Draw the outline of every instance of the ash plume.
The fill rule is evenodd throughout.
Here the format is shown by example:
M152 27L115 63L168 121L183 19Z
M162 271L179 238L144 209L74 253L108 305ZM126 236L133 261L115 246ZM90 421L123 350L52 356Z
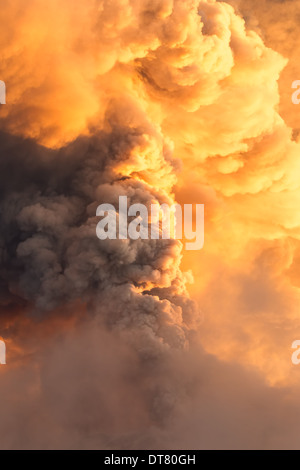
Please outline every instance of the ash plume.
M278 280L297 257L299 216L292 211L299 198L298 163L299 143L292 140L292 133L279 114L278 77L288 61L265 45L258 33L246 27L245 21L228 3L211 0L89 0L73 2L69 0L34 0L2 0L0 12L0 77L7 84L7 104L0 107L0 256L0 332L7 344L9 367L0 370L2 389L0 436L1 448L203 448L256 446L260 448L289 447L298 428L297 386L290 392L269 386L270 365L261 376L248 342L254 338L257 355L263 350L253 309L258 308L264 322L270 310L282 306L285 312L298 295L292 285ZM182 268L182 243L174 240L97 240L95 211L101 203L117 205L119 196L127 196L129 204L140 203L145 205L191 201L208 204L209 245L203 257L189 261L197 276L192 298L200 298L208 314L206 325L199 326L201 314L186 288L193 275ZM245 300L253 288L259 294L244 307ZM242 329L237 328L239 312L245 312ZM289 323L288 314L280 324L286 333ZM276 314L271 327L279 324Z

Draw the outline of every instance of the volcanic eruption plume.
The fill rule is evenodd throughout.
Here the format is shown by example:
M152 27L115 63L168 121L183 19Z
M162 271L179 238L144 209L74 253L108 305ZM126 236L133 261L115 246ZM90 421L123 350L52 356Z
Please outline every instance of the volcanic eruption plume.
M212 387L216 386L207 369L224 376L217 359L206 359L197 338L201 314L186 287L194 280L190 269L182 269L182 243L176 240L98 240L96 209L102 203L117 205L120 196L127 196L130 204L171 204L191 199L190 188L195 202L208 204L208 227L218 246L225 244L229 261L233 263L254 237L264 237L265 246L275 240L283 244L292 233L296 244L299 216L292 217L289 210L290 191L300 195L296 172L299 145L291 139L291 132L278 113L278 79L286 60L266 46L258 34L246 28L244 21L229 4L212 0L87 0L83 1L1 0L0 77L7 85L7 104L0 107L0 190L1 204L0 333L6 339L13 369L0 370L3 388L1 439L3 447L93 447L106 448L181 445L182 430L177 422L172 435L170 424L181 418L184 427L196 429L191 422L202 375ZM255 396L264 396L267 420L275 430L279 422L270 409L283 398L269 389L255 376ZM214 269L209 262L206 269L198 259L208 293L207 307L220 301L211 285ZM266 211L280 197L285 210L276 214L262 235L261 220L267 218ZM230 213L237 229L222 234L215 228L223 213ZM224 283L233 284L224 267ZM217 255L209 242L208 257ZM188 435L193 446L195 432L189 430ZM225 375L240 373L233 366ZM211 394L205 390L203 404ZM268 405L264 394L272 394ZM253 209L259 199L258 215ZM244 204L249 208L245 221Z

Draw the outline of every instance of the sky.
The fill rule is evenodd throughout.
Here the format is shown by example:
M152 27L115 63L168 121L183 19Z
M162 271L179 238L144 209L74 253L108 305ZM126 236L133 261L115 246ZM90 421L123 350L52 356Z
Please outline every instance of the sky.
M300 79L297 51L297 29L300 0L239 0L89 0L73 2L69 0L1 0L0 79L6 82L6 104L0 106L0 334L7 346L7 365L0 365L0 449L299 449L300 413L300 366L292 365L292 343L300 338L300 216L299 143L300 111L292 102L292 82ZM98 240L96 209L101 202L116 205L120 196L126 196L131 204L205 204L205 245L201 251L187 252L179 240Z

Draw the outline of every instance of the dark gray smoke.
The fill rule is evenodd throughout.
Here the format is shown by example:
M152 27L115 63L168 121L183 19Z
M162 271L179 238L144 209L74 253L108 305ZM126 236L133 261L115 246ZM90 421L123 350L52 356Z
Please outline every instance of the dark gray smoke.
M138 169L131 175L115 170L121 164L131 161L133 152L145 144L145 129L114 126L108 131L97 132L90 137L79 138L68 146L57 150L43 148L32 141L1 134L0 176L1 218L1 299L5 303L23 300L29 303L35 312L41 315L69 302L79 299L87 303L93 312L101 315L109 326L128 329L138 335L144 348L148 349L149 341L183 348L186 343L186 330L193 317L193 306L186 294L183 277L179 269L181 244L175 240L101 241L96 237L96 209L99 204L110 203L117 207L119 195L127 195L130 204L141 203L148 205L155 201L162 203L170 200L167 194L137 178ZM167 148L162 150L162 162L169 170L170 164L170 154Z

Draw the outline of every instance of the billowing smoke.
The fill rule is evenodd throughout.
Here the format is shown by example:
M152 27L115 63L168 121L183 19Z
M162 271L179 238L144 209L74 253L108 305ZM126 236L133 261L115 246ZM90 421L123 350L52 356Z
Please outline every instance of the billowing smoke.
M72 37L62 54L67 56L65 61L58 51L59 73L63 73L69 61L78 57L77 72L80 73L81 60L91 60L91 55L95 53L92 77L82 77L80 87L89 89L89 81L93 79L92 91L100 111L81 131L86 136L78 136L73 142L57 148L66 121L60 122L62 110L54 103L57 113L53 118L58 121L56 133L48 111L44 117L43 103L37 105L34 120L41 119L42 123L34 122L31 126L40 127L37 140L49 147L48 132L52 140L57 139L54 149L43 147L29 140L22 141L3 135L1 166L3 179L10 175L9 187L2 181L1 223L5 228L1 242L3 263L2 267L3 291L30 302L39 312L52 310L62 304L78 299L98 306L93 308L111 325L139 331L139 340L146 350L148 341L158 338L158 344L184 347L187 340L185 332L192 319L193 305L188 299L185 287L186 276L180 272L181 244L175 241L112 241L100 242L95 236L97 206L102 203L117 204L120 195L126 195L131 203L173 202L172 188L176 180L176 170L179 166L172 156L172 143L162 133L159 125L147 111L149 94L143 84L147 70L139 61L158 49L170 33L165 32L165 17L172 24L172 2L160 2L156 5L142 5L138 2L121 2L117 5L107 2L91 2L84 6L85 16L75 19L81 28L89 21L87 30L82 37ZM4 118L4 128L19 132L15 113L28 117L29 110L38 100L36 95L52 93L51 99L55 102L59 85L68 88L68 77L64 75L62 84L54 79L55 71L35 85L35 95L28 82L34 78L27 77L27 62L20 78L15 77L15 83L6 75L11 92L7 114ZM18 58L9 50L2 70L12 70L11 62L20 66ZM24 45L25 57L29 52L44 62L45 56L40 57L40 48L32 50L26 34ZM137 30L148 16L146 38L136 39ZM29 18L42 2L37 2L19 14ZM76 80L71 106L75 108L78 84ZM35 137L27 124L24 137ZM68 15L73 16L69 3L65 1ZM175 12L179 8L184 11L186 6L174 4ZM49 89L45 84L45 80L55 81ZM52 53L46 56L49 63Z
M140 330L140 340L144 342L155 338L162 339L168 345L184 347L186 341L185 330L191 320L192 306L186 295L184 275L179 271L181 244L174 240L113 240L99 241L96 235L96 209L99 203L113 203L117 208L119 195L127 195L131 203L170 202L170 197L166 191L159 191L143 181L142 172L156 172L166 173L165 181L171 171L170 151L158 133L147 134L141 123L133 128L116 126L111 116L111 128L87 138L79 138L68 146L59 150L48 150L28 141L12 139L3 135L1 185L1 224L5 228L1 235L2 259L2 301L19 297L30 303L37 313L49 312L59 306L78 299L86 302L113 326L136 328ZM124 165L131 168L126 173L120 168ZM155 295L150 294L155 287ZM145 163L148 154L149 164ZM10 177L7 185L7 173Z
M0 187L1 205L0 332L7 342L8 358L12 366L0 370L3 381L0 434L2 448L60 447L83 448L226 447L291 445L285 440L287 429L298 429L293 410L294 397L267 387L259 376L236 365L225 365L206 355L199 345L199 310L186 291L193 274L181 268L182 244L175 240L98 240L96 210L101 203L118 204L119 196L127 196L130 204L172 203L176 200L207 204L207 253L190 261L196 270L197 296L204 292L204 304L226 331L230 328L232 343L223 341L219 330L206 333L210 344L231 360L231 348L236 353L235 330L225 322L241 308L234 294L235 281L240 273L236 260L264 268L264 285L271 296L274 290L268 262L263 255L271 242L282 243L282 264L287 263L284 237L294 236L299 221L289 209L290 194L299 188L296 175L298 145L290 139L292 134L278 114L278 77L286 62L280 55L265 46L258 34L246 28L244 21L229 4L212 0L87 0L82 2L30 0L3 1L1 7L0 76L7 84L7 105L0 108ZM268 211L283 193L283 212ZM265 407L263 419L250 411ZM283 424L280 413L274 414L280 403L286 420ZM250 243L264 237L256 252ZM244 421L249 422L250 432L244 432ZM231 278L225 267L232 266Z

